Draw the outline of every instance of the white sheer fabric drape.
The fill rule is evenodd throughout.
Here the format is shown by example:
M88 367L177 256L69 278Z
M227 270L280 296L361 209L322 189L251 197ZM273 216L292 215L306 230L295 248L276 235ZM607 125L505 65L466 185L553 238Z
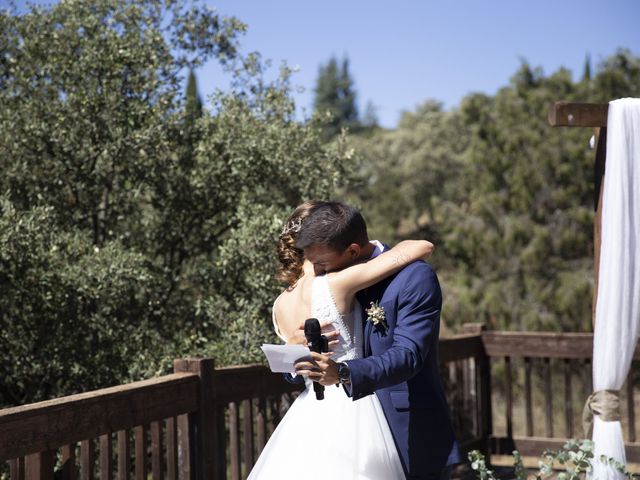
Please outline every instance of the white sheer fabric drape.
M608 113L606 162L604 179L600 265L595 323L593 361L593 381L594 391L608 389L619 390L627 377L638 339L640 319L640 99L626 98L610 102ZM592 477L599 480L624 479L621 474L596 460L602 455L626 462L621 422L605 422L595 415L594 422L593 439L595 446L595 459Z

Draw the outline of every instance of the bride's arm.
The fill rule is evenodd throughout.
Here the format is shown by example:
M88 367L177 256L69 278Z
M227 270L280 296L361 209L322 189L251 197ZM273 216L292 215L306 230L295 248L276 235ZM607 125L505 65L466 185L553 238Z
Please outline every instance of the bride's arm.
M353 265L341 271L332 274L332 283L347 294L354 294L358 291L368 287L397 272L408 264L420 259L425 260L430 257L434 249L434 244L425 240L406 240L399 243L391 249L382 253L375 258L364 263Z

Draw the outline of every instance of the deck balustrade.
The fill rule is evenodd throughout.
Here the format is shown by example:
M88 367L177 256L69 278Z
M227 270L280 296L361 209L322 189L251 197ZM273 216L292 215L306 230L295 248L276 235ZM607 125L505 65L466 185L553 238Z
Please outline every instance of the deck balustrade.
M244 479L274 429L301 388L288 383L262 365L215 368L212 359L181 359L174 361L174 374L152 379L17 407L0 410L0 460L8 463L11 480L80 479L168 479L173 480ZM568 437L582 437L581 406L591 390L591 362L593 335L586 333L517 332L485 331L480 324L466 325L462 334L439 340L439 354L443 378L462 451L478 449L488 455L509 454L516 448L524 455L539 456L545 448L558 449ZM622 399L628 462L640 462L640 443L636 443L634 378L636 369L632 368ZM640 359L640 349L634 358Z

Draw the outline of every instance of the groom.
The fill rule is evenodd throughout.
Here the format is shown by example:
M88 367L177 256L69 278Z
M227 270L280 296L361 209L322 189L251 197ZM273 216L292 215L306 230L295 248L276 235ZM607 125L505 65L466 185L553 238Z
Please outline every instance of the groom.
M365 318L374 313L370 307L373 302L382 308L377 314L384 316L384 324L375 325L368 319L364 327L364 358L337 363L325 355L313 353L314 364L302 361L296 364L297 373L306 375L324 385L342 384L346 392L354 401L371 394L378 396L392 433L408 479L432 479L437 480L449 478L452 465L460 460L446 399L439 375L438 362L438 342L441 305L441 292L435 272L424 262L419 261L410 264L396 274L358 293L359 304L370 312L363 313ZM326 202L317 207L305 221L299 233L296 246L304 250L305 258L313 264L316 275L343 269L354 263L369 260L387 248L378 242L369 242L364 219L356 209L340 202ZM359 253L353 260L352 253L355 248ZM338 244L350 245L342 251Z

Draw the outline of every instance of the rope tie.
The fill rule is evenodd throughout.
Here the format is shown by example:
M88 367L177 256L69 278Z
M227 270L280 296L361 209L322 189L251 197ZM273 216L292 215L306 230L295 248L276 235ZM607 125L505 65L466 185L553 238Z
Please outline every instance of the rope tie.
M584 406L582 419L585 438L591 438L593 431L593 423L594 415L598 415L603 421L609 422L621 420L619 400L620 390L600 390L592 393L588 398Z

